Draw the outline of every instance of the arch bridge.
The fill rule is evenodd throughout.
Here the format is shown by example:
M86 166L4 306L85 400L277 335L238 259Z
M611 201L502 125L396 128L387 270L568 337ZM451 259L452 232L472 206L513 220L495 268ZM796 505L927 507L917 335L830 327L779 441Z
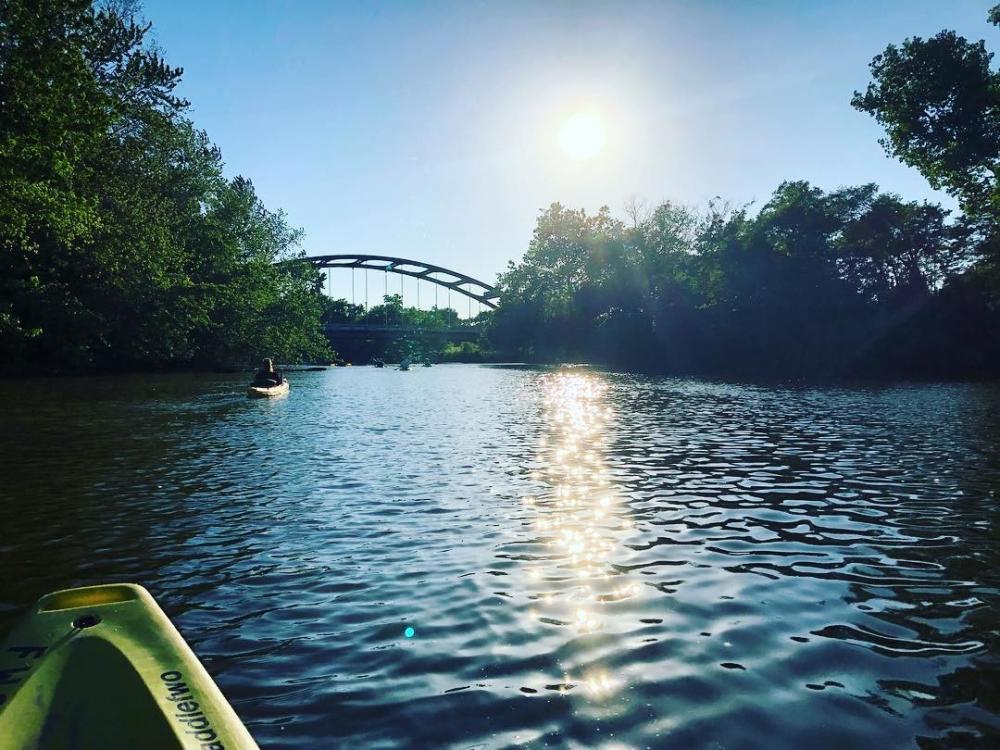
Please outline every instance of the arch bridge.
M499 293L496 287L464 274L436 265L399 257L379 255L357 254L335 254L329 255L307 256L305 259L318 269L361 269L387 272L431 282L439 286L459 293L480 303L490 309L497 309L499 302Z

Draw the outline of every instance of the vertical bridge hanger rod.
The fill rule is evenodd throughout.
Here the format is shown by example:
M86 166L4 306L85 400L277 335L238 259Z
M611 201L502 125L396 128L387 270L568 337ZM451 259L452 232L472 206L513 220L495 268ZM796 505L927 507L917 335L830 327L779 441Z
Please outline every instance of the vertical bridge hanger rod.
M490 309L496 309L499 304L499 291L493 286L467 275L435 265L398 257L390 256L359 254L338 254L334 255L308 256L304 259L318 269L351 268L362 268L368 270L383 270L386 276L384 293L388 295L388 272L417 279L417 293L419 297L419 280L427 280L438 286L447 288L449 292L449 307L451 307L450 294L452 290L464 295L470 300L470 316L471 314L471 299ZM403 292L403 281L401 277L401 296ZM437 291L435 287L435 302L437 299Z

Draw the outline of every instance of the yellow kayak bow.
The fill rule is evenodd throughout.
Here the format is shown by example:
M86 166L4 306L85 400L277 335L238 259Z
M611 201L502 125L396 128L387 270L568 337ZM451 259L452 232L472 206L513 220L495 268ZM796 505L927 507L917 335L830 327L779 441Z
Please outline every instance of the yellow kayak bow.
M112 584L59 591L42 597L0 646L0 750L210 750L257 750L256 744L200 662L150 594L141 585Z

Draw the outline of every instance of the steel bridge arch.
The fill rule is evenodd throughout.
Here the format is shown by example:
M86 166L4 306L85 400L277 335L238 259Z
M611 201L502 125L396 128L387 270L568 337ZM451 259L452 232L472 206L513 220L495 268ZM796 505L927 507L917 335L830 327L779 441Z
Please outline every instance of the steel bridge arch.
M360 254L335 254L331 255L308 256L304 259L318 269L348 268L353 269L357 268L387 272L429 281L442 287L455 291L481 303L491 309L497 309L499 301L499 291L493 286L466 275L440 266L413 260L391 256Z

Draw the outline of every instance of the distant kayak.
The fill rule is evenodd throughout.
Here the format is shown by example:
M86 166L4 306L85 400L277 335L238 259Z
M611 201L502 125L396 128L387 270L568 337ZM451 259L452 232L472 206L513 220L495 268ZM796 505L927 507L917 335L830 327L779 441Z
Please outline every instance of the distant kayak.
M114 584L59 591L42 597L0 645L0 710L0 750L46 750L56 748L199 750L222 748L229 750L255 750L259 748L200 662L149 593L139 585Z
M289 381L285 378L281 384L270 387L262 387L251 385L247 387L247 396L253 398L263 398L279 396L289 393L290 388Z

